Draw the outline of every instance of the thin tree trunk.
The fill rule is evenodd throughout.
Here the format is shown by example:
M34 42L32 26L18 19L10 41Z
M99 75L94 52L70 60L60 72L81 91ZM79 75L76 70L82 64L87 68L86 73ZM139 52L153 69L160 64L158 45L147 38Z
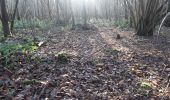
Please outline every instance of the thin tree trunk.
M48 10L50 19L52 19L51 9L50 8L50 0L48 0L48 4L47 7L48 5Z
M72 1L68 2L70 3L70 7L72 20L72 29L76 28L75 27L75 21L73 9L72 5Z
M17 7L17 13L16 11L17 15L15 16L17 16L17 20L21 20L20 13L19 14L19 9Z
M59 23L60 17L59 4L59 0L54 1L56 2L56 15L57 19L56 17L57 23L58 25Z
M83 12L84 24L85 29L87 26L87 17L86 4L86 0L84 0L83 7Z
M124 5L125 15L125 19L128 20L128 11L127 4L126 0L124 0Z
M12 33L13 29L15 18L17 11L19 0L16 0L16 2L14 12L12 18L11 25L10 29L11 27L11 31Z

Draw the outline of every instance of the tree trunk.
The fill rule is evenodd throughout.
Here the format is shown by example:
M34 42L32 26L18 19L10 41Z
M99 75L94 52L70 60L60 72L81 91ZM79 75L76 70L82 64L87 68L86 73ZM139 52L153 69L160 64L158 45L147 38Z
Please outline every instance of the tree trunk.
M48 3L47 7L48 5L48 9L50 20L52 20L52 17L50 5L50 0L48 0L47 4Z
M16 0L16 2L14 12L12 18L11 25L10 29L11 27L11 33L13 30L14 22L17 11L19 0Z
M86 4L86 0L84 0L83 7L83 15L84 23L83 21L84 27L87 27L87 17Z
M126 0L124 0L124 5L125 15L125 19L128 20L128 11L127 4Z
M170 27L170 16L168 16L168 18L166 20L164 24L165 26ZM170 0L168 0L168 12L170 12Z
M54 1L56 2L56 20L57 24L60 24L60 13L59 9L60 11L59 4L59 0Z
M1 14L2 14L1 19L2 24L4 33L5 38L6 37L10 35L10 30L8 22L9 22L8 14L7 13L5 0L0 0Z
M72 29L75 29L75 19L73 9L72 5L72 1L69 1L70 5L71 14L72 20Z
M19 9L17 7L17 13L16 11L17 15L15 16L17 16L17 20L21 20L20 13L19 14Z
M135 4L131 3L128 0L127 2L130 10L131 16L132 20L133 18L133 23L137 32L137 35L144 36L152 36L153 34L153 32L157 24L158 25L161 21L162 19L165 14L165 10L167 10L163 8L166 6L164 6L167 2L167 1L160 3L160 1L158 0L150 0L146 1L139 0L135 1Z

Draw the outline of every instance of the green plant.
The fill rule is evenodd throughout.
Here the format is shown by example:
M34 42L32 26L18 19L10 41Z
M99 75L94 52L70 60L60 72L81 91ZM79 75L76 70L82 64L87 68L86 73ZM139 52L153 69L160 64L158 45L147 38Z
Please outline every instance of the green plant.
M34 56L29 57L32 59L30 60L33 60L35 62L41 62L41 58L37 56L34 55Z
M41 82L35 79L30 79L32 80L27 79L25 81L24 79L22 83L25 85L37 84Z
M119 55L117 54L121 52L120 51L115 49L109 48L111 49L106 50L106 52L108 52L112 55Z
M115 50L117 49L112 49L111 51L112 55L116 55L121 51Z
M140 85L141 88L145 90L148 90L152 88L152 84L148 82L141 82Z
M24 44L18 44L20 43L16 44L7 44L9 43L5 44L1 44L3 45L0 47L0 52L2 56L7 56L12 53L18 52L27 53L32 53L36 50L38 49L38 48L34 42L32 41L30 41Z
M3 34L0 34L0 43L5 41L6 39Z
M95 65L101 62L99 61L101 60L94 59L92 62L93 65Z
M9 63L9 57L14 54L18 52L20 52L26 54L35 52L38 48L34 42L30 39L29 39L25 42L27 43L22 44L16 43L4 43L0 45L0 52L1 56L3 59L3 65L5 66L9 65L8 61Z
M114 26L114 22L110 20L102 19L91 19L90 22L91 23L95 24L93 25L102 26L109 27L110 26Z
M2 25L1 21L0 24L0 33L3 32Z
M129 21L127 20L118 20L114 22L114 25L120 28L127 28L129 25Z
M63 64L68 62L68 58L69 58L67 54L63 53L62 54L58 54L58 62Z
M32 19L30 20L15 20L14 27L16 29L21 29L34 28L45 29L50 27L53 23L53 21L46 20Z

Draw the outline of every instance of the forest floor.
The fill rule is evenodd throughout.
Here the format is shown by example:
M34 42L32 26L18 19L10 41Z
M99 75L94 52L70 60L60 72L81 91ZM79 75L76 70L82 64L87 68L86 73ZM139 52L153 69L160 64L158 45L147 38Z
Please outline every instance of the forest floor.
M83 30L79 29L68 31L61 31L56 28L53 28L40 34L35 32L33 36L38 38L48 40L42 44L34 54L28 56L19 53L9 57L14 67L6 69L4 73L3 70L0 75L0 98L8 100L12 98L15 100L40 100L38 99L47 100L73 99L88 100L161 100L170 100L170 88L169 83L170 75L170 44L164 37L160 36L158 41L156 36L150 37L144 37L136 36L132 30L123 30L116 28L108 28L103 27L93 30ZM22 36L32 35L29 32L22 32ZM12 40L17 42L21 38L17 36ZM120 34L121 38L116 40L117 34ZM57 57L63 54L67 54L62 58ZM60 62L61 59L65 62Z

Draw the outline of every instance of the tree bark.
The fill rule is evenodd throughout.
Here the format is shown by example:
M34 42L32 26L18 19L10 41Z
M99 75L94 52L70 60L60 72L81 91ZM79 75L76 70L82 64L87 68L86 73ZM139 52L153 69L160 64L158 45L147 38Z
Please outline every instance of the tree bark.
M10 35L10 30L8 22L9 22L8 14L6 8L6 4L5 0L0 0L1 14L2 14L1 17L2 26L3 26L4 37L6 37Z

